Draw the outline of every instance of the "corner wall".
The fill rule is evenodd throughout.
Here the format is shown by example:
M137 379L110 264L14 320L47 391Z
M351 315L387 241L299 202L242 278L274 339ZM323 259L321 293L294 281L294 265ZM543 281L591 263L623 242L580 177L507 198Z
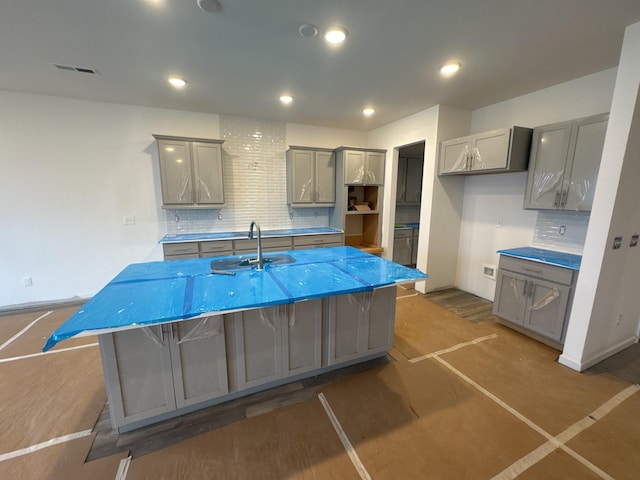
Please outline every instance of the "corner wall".
M638 189L640 175L640 22L626 29L599 173L581 267L563 353L559 360L563 364L580 371L616 353L637 341L640 310L638 287L640 283L640 246L630 247L630 235L640 233L640 194ZM614 251L612 244L615 236L622 236L622 247Z

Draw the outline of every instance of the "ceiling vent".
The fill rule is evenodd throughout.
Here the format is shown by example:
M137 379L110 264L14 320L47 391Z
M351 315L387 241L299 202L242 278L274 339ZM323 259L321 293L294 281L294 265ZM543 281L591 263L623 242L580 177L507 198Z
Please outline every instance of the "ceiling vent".
M92 68L81 67L73 66L58 64L54 64L55 67L61 70L78 72L81 73L94 74L92 75L98 74L98 71Z

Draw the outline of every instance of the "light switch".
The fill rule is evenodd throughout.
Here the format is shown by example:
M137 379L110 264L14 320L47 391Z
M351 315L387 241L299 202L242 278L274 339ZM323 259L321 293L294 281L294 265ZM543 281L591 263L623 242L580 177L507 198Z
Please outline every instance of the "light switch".
M637 234L635 234L631 236L630 247L634 247L638 245L639 235Z

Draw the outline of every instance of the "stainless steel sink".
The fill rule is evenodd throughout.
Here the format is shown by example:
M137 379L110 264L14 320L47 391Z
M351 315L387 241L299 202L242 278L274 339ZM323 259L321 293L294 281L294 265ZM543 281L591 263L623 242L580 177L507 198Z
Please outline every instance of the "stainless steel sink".
M242 256L237 258L214 260L211 263L211 269L221 271L236 270L250 268L257 266L259 260L254 256ZM296 260L288 254L275 254L271 255L265 255L262 262L266 265L277 265L294 263Z

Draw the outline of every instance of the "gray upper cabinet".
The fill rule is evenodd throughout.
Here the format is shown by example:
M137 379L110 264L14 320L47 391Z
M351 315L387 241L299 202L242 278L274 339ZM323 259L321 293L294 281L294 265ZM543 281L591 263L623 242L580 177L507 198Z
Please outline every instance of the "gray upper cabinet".
M400 157L398 164L398 173L396 199L396 204L409 205L419 205L421 200L423 165L423 159L417 158L406 158Z
M459 175L482 174L523 171L527 170L531 141L532 129L523 127L513 126L515 127L501 129L444 141L440 143L438 173L440 175Z
M333 150L291 146L286 155L287 165L287 198L288 204L298 207L304 207L331 206L335 205L336 191L335 168L335 155Z
M154 135L158 143L163 201L163 206L169 208L216 208L224 203L222 152L222 140L215 140Z
M595 188L604 142L609 114L601 114L570 121L548 125L535 128L533 133L531 155L524 207L528 209L541 209L585 211L591 210Z
M337 154L344 156L344 185L384 185L384 174L386 151L382 150L359 149L348 147L341 147L336 150Z

